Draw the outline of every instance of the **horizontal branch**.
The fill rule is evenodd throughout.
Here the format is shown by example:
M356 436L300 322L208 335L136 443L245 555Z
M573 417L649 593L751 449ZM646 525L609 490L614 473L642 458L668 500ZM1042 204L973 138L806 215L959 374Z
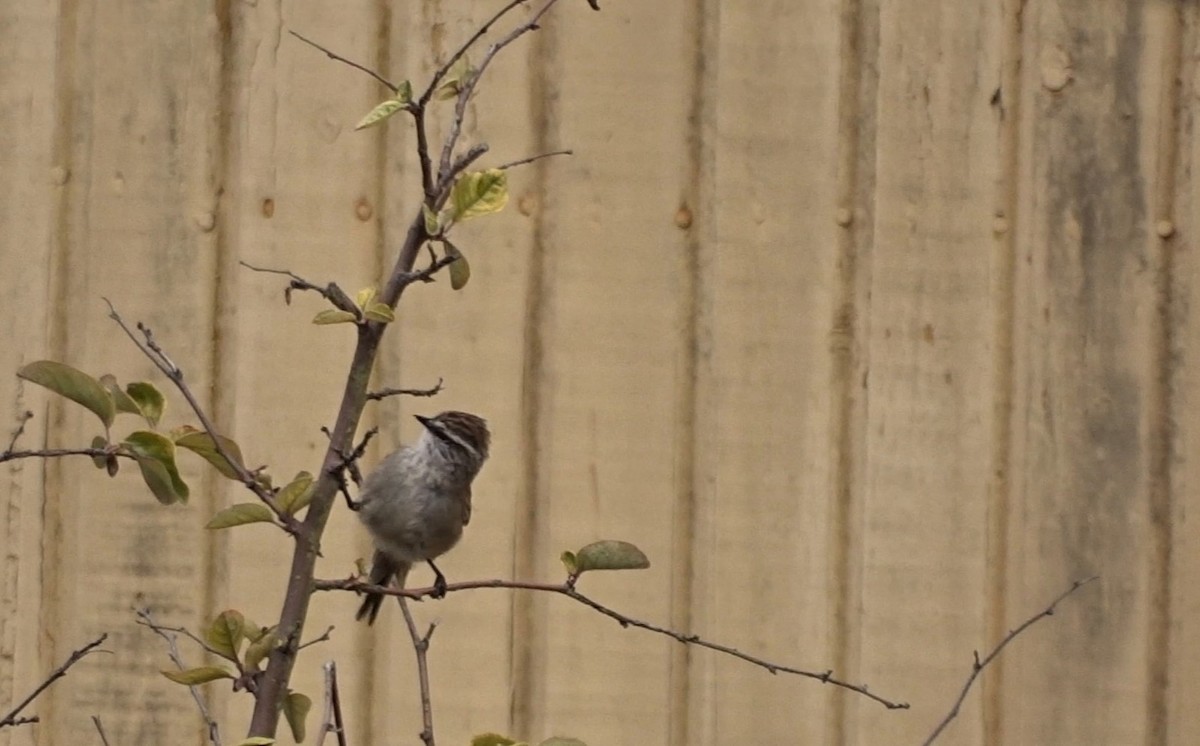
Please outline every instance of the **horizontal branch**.
M112 456L134 459L132 454L104 448L80 448L76 449L52 449L9 451L0 452L0 463L25 458L54 458L79 455L95 458L106 458Z
M624 627L635 627L671 638L686 645L693 645L725 654L764 669L773 674L785 673L815 680L857 693L891 709L909 709L909 703L891 700L872 693L865 684L853 684L836 678L831 670L816 672L772 662L729 646L703 639L697 635L680 632L631 617L604 605L578 591L571 581L560 583L545 583L488 579L447 584L444 589L446 593L470 590L499 588L543 592L564 596L612 619ZM352 577L342 580L314 580L313 591L349 591L357 593L374 593L418 599L435 596L441 590L433 587L401 589L374 585Z
M425 398L436 396L443 390L443 380L440 376L437 384L431 388L423 389L390 388L386 388L376 391L367 393L367 399L370 400L378 401L388 397L402 395Z

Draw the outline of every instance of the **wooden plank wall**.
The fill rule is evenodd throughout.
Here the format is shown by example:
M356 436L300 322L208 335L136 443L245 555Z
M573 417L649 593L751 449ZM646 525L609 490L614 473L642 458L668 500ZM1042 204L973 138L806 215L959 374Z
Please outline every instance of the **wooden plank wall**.
M534 740L564 732L595 744L920 743L959 692L972 658L1080 577L1102 576L1017 642L971 696L944 743L1189 744L1200 741L1200 594L1195 590L1200 544L1189 503L1198 451L1191 301L1200 273L1192 252L1200 200L1191 165L1200 162L1197 4L1183 0L1003 0L983 5L866 0L602 1L602 14L565 0L541 28L497 61L468 115L467 139L491 144L488 164L564 147L576 153L512 172L510 209L461 229L474 277L462 293L438 282L409 292L376 371L380 386L447 384L438 400L385 400L367 414L382 431L371 459L418 433L410 414L462 407L488 416L495 438L465 542L441 563L451 578L559 578L558 553L604 536L634 540L653 558L648 572L584 578L583 590L631 615L705 636L775 661L836 674L913 706L894 713L858 696L620 627L561 598L483 590L417 606L420 620L440 622L430 654L440 743L495 729ZM10 0L0 5L0 398L4 423L31 409L24 445L86 445L95 419L8 375L44 356L126 380L155 376L106 317L103 298L152 327L223 426L280 480L317 467L352 345L346 329L310 326L320 301L299 295L285 307L279 280L238 267L241 260L356 289L379 281L418 202L411 128L402 120L358 134L352 124L384 94L376 83L289 37L295 29L352 58L419 82L498 2L174 2ZM243 496L190 461L191 504L162 509L130 473L109 481L82 459L0 466L0 710L101 630L112 655L87 658L35 705L43 724L0 731L0 746L88 742L97 713L114 743L204 743L192 701L156 673L168 665L161 640L133 624L132 608L149 604L163 623L195 627L229 606L267 623L279 605L291 547L263 526L212 535L201 528L211 513ZM308 634L336 629L298 664L295 688L319 696L322 661L338 660L352 743L415 743L420 724L411 647L393 606L374 629L353 625L354 597L329 593L315 602ZM330 522L320 573L341 578L370 550L356 519L339 508ZM245 730L247 698L209 687L228 744ZM176 398L168 425L188 420Z

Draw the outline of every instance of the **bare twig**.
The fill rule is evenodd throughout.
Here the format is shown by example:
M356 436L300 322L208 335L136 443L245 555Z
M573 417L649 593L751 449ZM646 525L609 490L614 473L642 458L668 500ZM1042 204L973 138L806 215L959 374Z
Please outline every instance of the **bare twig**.
M335 627L330 625L321 635L313 639L298 646L296 650L301 650L308 647L323 642L331 640L331 634Z
M351 298L335 283L330 282L324 286L317 285L290 271L255 266L240 260L241 265L253 271L262 273L282 275L288 277L291 281L285 291L285 303L290 304L292 290L312 291L318 293L336 308L350 313L361 319L361 311Z
M133 459L133 455L112 449L100 448L79 448L77 449L55 449L35 450L7 451L0 453L0 463L12 460L27 458L53 458L77 455L82 455L97 458L105 458L111 455L119 457Z
M289 30L289 33L303 42L315 48L324 53L330 58L366 73L385 86L394 94L399 93L399 86L393 83L374 70L335 53L315 42L305 37L293 30Z
M546 158L563 155L569 156L574 154L573 150L567 149L539 154L508 162L496 167L498 170L505 170L534 162Z
M401 279L402 286L406 286L418 281L423 282L431 282L434 275L447 266L457 260L457 257L445 255L433 262L423 270L408 272Z
M423 108L431 99L440 82L459 59L481 38L485 35L498 20L520 5L524 4L528 0L512 0L503 7L481 26L449 57L435 73L427 88L418 100L419 106Z
M574 577L563 583L543 583L495 579L450 583L445 586L446 593L478 589L499 588L545 592L565 596L614 620L623 627L635 627L671 638L686 645L693 645L725 654L764 669L773 674L785 673L812 679L860 694L890 709L909 709L909 703L887 699L871 692L866 684L853 684L836 678L832 670L817 672L784 665L745 653L733 647L703 639L696 635L681 632L633 618L597 602L576 589ZM340 590L358 593L370 592L415 599L437 596L439 589L435 587L423 588L402 588L377 586L352 577L342 580L315 580L313 587L314 591L329 591Z
M102 742L103 746L110 746L110 743L105 733L100 717L97 715L92 715L91 718Z
M440 393L443 389L443 380L440 376L437 383L432 388L422 389L408 389L386 388L372 392L368 392L367 399L370 400L378 401L391 396L404 395L416 397L433 397Z
M499 52L525 34L538 28L538 22L559 0L546 0L546 2L524 22L516 27L507 35L490 45L479 64L462 86L457 98L453 122L444 143L439 164L439 181L444 182L451 174L451 163L453 152L461 133L465 117L467 104L472 96L478 83L486 69ZM501 10L500 15L507 12L520 3L516 2Z
M100 646L107 638L107 633L103 633L96 639L71 653L67 660L52 672L22 701L0 720L0 728L40 722L37 716L25 717L19 717L20 713L54 682L66 675L67 671L80 660Z
M120 316L111 302L104 298L110 310L110 318L117 323L140 351L171 381L184 397L212 442L215 450L224 460L244 485L272 510L290 533L295 533L298 524L295 518L280 508L274 497L273 491L259 481L255 474L246 468L239 460L235 459L223 444L214 424L185 381L183 371L167 355L154 339L150 328L139 321L137 327L145 340L139 339Z
M332 732L336 734L339 746L347 746L347 741L341 707L339 690L337 682L336 662L328 661L323 665L325 682L325 708L321 726L315 746L323 746L326 734Z
M154 621L149 608L142 608L135 611L140 624L149 628L165 640L168 646L168 655L179 670L184 670L188 667L184 663L178 648L176 634L178 628L170 628L159 625ZM189 685L189 690L206 725L208 737L212 746L222 746L218 725L211 715L198 687ZM182 629L182 633L197 641L207 650L208 646L191 633Z
M13 452L17 441L24 432L26 424L34 416L33 412L28 410L18 417L18 426L14 431L7 447L3 453L9 453Z
M417 663L423 721L423 729L420 736L425 746L435 746L432 717L431 691L428 674L427 655L430 640L436 627L436 623L431 623L424 636L420 635L404 597L397 597L412 641Z
M957 717L961 706L975 681L987 666L1002 652L1005 647L1035 623L1054 614L1058 604L1082 587L1098 579L1098 575L1081 580L1077 580L1065 591L1058 596L1046 607L1026 620L1007 634L986 656L981 659L978 651L974 651L971 671L955 701L948 712L923 742L923 746L927 746L935 741L949 724Z

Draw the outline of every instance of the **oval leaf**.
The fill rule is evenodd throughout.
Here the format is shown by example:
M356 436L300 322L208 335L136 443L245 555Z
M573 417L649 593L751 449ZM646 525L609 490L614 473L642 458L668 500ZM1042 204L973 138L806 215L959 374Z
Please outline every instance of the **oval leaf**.
M179 475L175 462L175 446L173 442L161 434L148 431L137 431L127 436L121 444L137 461L145 481L158 500L165 505L177 502L186 502L189 494L188 488Z
M107 440L101 436L95 436L91 443L91 448L96 449L103 449L107 448L108 444ZM102 469L108 466L109 456L91 456L92 460L96 467Z
M353 323L357 322L357 318L354 314L347 311L335 309L327 309L318 313L314 318L312 323L319 325L326 325L344 323Z
M258 736L260 737L250 737L238 743L237 746L270 746L276 743L275 738L264 737Z
M592 543L580 549L575 555L576 575L592 570L647 569L651 565L645 554L636 546L628 542L612 540L605 540Z
M106 388L113 399L117 413L125 413L141 415L142 413L136 402L125 393L120 387L116 377L111 374L106 374L98 380Z
M578 575L579 568L575 554L569 551L564 551L560 556L561 561L565 567L569 575L573 576Z
M206 525L206 529L222 529L251 523L262 522L273 523L273 516L270 510L264 505L260 503L238 503L218 512Z
M365 287L356 293L355 302L360 308L364 308L370 304L377 295L377 291L375 287Z
M279 641L273 627L261 635L247 646L245 653L244 660L245 667L249 669L256 669L261 662L275 648Z
M166 403L163 394L153 385L147 382L134 382L126 385L126 393L137 405L141 414L153 427L157 426L165 409Z
M464 174L455 182L451 194L451 216L454 221L461 221L474 217L494 213L503 209L509 199L506 182L506 172L497 168L481 171Z
M193 686L225 678L234 679L234 675L222 667L214 666L205 666L179 671L161 671L162 675L176 683Z
M385 303L378 302L373 304L366 310L364 314L367 319L383 323L392 323L395 319L394 311Z
M216 468L223 476L236 481L241 481L238 473L218 451L212 437L205 432L193 430L176 438L175 444L201 456ZM217 435L217 440L228 456L244 469L244 463L240 448L235 441L224 436Z
M116 406L111 396L101 383L87 374L72 367L58 362L45 360L27 364L16 373L19 377L49 389L87 408L98 416L107 429L112 424L116 411Z
M538 746L587 746L584 742L578 739L563 737L551 737L541 742Z
M514 746L518 743L511 739L495 733L486 733L472 737L471 746Z
M205 632L205 639L214 652L235 663L238 661L238 651L245 636L245 620L242 614L235 610L226 610L217 616Z
M309 472L301 471L296 476L289 484L282 488L276 497L277 504L287 514L292 515L310 503L312 497L314 478Z
M465 287L470 277L470 269L468 261L460 251L453 247L448 246L446 250L448 256L456 256L455 260L449 265L449 270L452 289L459 290Z
M457 97L473 71L465 55L458 59L443 78L441 83L435 92L435 99L440 100L445 100Z
M395 98L390 98L376 105L370 112L360 119L354 128L356 131L371 127L384 121L405 108L408 102Z
M305 719L312 706L311 699L305 695L295 692L289 692L283 704L283 711L291 730L296 743L302 743L305 737Z

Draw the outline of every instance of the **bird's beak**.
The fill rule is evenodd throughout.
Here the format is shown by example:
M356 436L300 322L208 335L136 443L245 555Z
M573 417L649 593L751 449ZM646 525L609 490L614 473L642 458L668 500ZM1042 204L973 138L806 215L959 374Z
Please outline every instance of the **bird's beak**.
M414 415L415 419L423 425L424 427L429 428L430 418L425 417L421 415Z

